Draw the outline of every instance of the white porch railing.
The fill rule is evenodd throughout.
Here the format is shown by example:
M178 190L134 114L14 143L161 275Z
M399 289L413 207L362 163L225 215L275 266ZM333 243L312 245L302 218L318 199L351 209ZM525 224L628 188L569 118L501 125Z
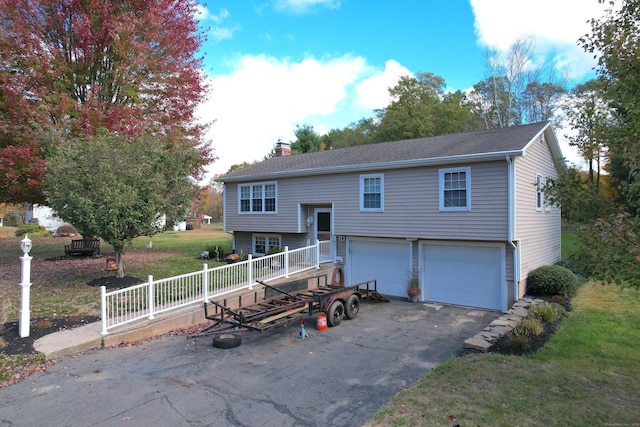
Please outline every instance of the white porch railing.
M142 319L153 319L155 315L242 289L250 289L258 281L267 281L282 277L287 277L291 274L314 268L319 268L320 263L335 262L335 255L331 241L317 241L315 245L292 250L285 247L284 252L253 259L251 255L245 261L209 269L205 263L202 270L156 281L150 274L147 282L135 286L108 292L104 286L101 287L101 299L102 335L108 334L110 329Z

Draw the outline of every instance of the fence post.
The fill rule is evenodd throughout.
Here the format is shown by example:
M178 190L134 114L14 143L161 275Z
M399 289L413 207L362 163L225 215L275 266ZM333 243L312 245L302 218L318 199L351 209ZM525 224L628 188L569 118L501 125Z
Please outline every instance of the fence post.
M203 273L202 284L203 290L202 292L203 296L203 301L207 301L208 299L208 264L204 262L203 267Z
M289 251L288 246L285 246L284 249L284 259L285 277L288 278L289 278Z
M253 284L252 275L252 254L248 254L247 265L247 272L248 288L252 290L252 282Z
M337 262L337 240L335 235L332 235L330 241L330 246L331 258L334 264L335 263Z
M154 316L153 314L154 312L154 302L153 281L153 276L149 274L148 279L148 308L149 314L148 318L153 320Z
M107 329L107 324L108 320L107 318L106 295L106 289L105 285L100 287L101 293L101 311L102 329L101 333L102 335L106 335L108 334Z
M319 263L320 265L320 241L318 240L316 240L316 269L318 269L320 268Z

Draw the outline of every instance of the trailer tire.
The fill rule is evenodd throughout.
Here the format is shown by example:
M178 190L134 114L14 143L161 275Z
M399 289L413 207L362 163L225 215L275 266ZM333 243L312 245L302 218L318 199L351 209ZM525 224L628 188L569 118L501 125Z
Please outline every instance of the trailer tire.
M327 318L329 326L333 327L339 325L344 316L345 309L343 303L340 301L334 301L329 308Z
M352 294L347 300L345 306L345 314L348 319L352 319L356 317L359 312L360 302L358 295Z
M213 347L223 349L229 349L237 347L241 345L241 336L237 334L230 334L222 334L218 335L213 338Z

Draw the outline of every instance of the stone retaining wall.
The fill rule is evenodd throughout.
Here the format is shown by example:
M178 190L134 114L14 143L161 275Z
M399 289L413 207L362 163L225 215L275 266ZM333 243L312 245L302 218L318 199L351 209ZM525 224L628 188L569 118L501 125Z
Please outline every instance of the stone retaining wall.
M493 321L479 333L466 340L463 345L464 349L484 352L488 351L497 340L515 328L523 318L527 317L529 313L529 307L542 302L544 300L525 297L516 302L504 315Z

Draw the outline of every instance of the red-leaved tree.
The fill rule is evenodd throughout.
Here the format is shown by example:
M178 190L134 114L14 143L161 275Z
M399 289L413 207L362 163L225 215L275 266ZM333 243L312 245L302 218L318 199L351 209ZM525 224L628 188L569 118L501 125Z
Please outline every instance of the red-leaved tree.
M0 0L0 201L16 203L44 201L42 178L45 173L45 159L56 146L70 137L88 137L105 130L133 141L142 134L156 135L172 142L169 146L172 150L197 150L199 155L191 170L196 177L204 165L212 160L212 155L203 138L206 125L195 122L194 111L206 94L206 85L197 53L203 40L195 15L198 1L192 0Z

